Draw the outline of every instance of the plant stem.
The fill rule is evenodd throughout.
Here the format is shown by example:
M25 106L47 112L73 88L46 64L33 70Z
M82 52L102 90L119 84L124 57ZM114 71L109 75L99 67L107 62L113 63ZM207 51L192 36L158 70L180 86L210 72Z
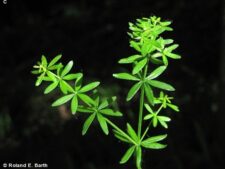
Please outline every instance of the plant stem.
M144 89L142 86L141 91L140 102L139 109L139 113L138 128L138 137L140 140L142 128L143 112L144 98Z
M144 99L145 93L144 86L145 80L148 70L148 65L149 61L148 59L146 66L145 66L142 78L143 84L141 88L140 102L139 107L139 112L138 127L138 133L139 143L140 143L142 132L142 127L143 115ZM141 165L141 161L139 165L137 165L137 169L142 169Z
M153 120L151 120L148 125L144 133L141 138L141 142L143 140L149 129L151 125L152 121Z
M143 140L149 129L151 125L152 121L152 119L149 123L149 124L146 129L144 133L141 138L141 142ZM163 107L163 103L158 109L156 112L157 115L161 110Z
M144 99L144 88L142 85L141 92L139 109L139 113L138 128L138 137L140 141L141 138L141 132L142 128L143 114ZM139 165L137 162L137 169L141 169L141 161Z
M143 115L143 111L144 101L144 97L145 93L143 84L141 88L140 102L139 109L139 113L138 128L138 137L140 140L141 136L142 127ZM148 70L148 62L150 61L148 61L145 67L144 72L142 78L143 82L144 81Z
M163 104L161 104L161 106L159 108L156 112L157 115L162 109L163 107Z

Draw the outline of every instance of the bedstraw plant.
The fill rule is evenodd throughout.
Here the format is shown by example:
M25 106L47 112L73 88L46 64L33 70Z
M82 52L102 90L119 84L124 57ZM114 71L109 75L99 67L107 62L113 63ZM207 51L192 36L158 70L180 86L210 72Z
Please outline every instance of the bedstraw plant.
M121 118L123 114L119 111L112 108L112 103L116 101L116 97L106 99L102 99L95 90L101 83L97 81L87 84L83 84L83 73L70 73L73 66L73 60L65 65L59 62L61 55L57 56L49 62L43 55L41 61L36 64L32 73L38 75L36 85L37 87L44 81L50 83L43 92L47 94L58 88L61 92L62 96L52 103L53 107L65 104L70 104L72 114L75 115L77 113L84 114L88 117L83 124L82 135L86 134L93 121L97 120L103 132L107 135L109 134L109 126L111 127L114 135L117 139L127 144L127 149L121 159L120 164L126 163L132 156L135 160L137 169L142 169L143 149L162 149L167 146L161 142L167 137L167 134L152 135L150 129L158 127L168 128L168 122L172 120L165 113L167 109L171 109L175 111L179 111L178 107L171 102L173 98L166 93L176 90L173 86L160 80L160 76L168 67L170 59L180 59L181 57L173 52L178 46L178 44L174 44L173 40L163 38L162 35L165 31L172 31L171 25L171 21L161 21L161 18L154 16L147 18L137 19L135 23L129 23L129 30L128 34L130 38L130 47L135 50L134 55L119 60L119 64L129 64L131 68L131 72L114 73L113 77L124 80L131 81L133 84L128 92L126 100L131 102L139 100L139 109L137 123L137 130L128 123L126 125L126 131L122 129L111 120L111 117Z

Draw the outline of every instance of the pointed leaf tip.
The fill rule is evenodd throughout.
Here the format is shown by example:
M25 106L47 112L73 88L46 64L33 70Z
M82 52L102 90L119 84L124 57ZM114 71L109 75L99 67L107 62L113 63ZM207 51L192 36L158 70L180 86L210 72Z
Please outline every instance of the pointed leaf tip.
M52 105L53 107L61 105L67 102L72 99L72 96L73 98L74 94L68 94L70 95L66 95L56 100Z
M83 126L82 133L82 135L85 135L87 132L91 124L95 118L96 114L94 113L90 115L86 120Z
M130 158L134 152L135 148L135 146L133 146L129 148L126 152L122 158L120 162L120 164L123 164L127 162Z

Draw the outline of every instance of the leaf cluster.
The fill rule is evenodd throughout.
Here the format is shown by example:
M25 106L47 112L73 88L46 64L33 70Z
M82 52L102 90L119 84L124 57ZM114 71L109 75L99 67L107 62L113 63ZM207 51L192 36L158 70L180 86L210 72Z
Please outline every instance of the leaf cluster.
M45 81L50 84L44 89L44 94L47 94L51 92L55 89L59 88L62 94L62 96L53 102L52 105L54 107L59 106L65 104L70 104L71 113L75 115L77 112L89 115L85 122L83 126L82 133L84 135L86 134L91 124L94 120L96 118L100 125L100 126L105 134L108 134L108 126L105 120L106 116L111 116L118 117L123 115L119 111L115 111L110 108L112 102L116 101L116 97L111 98L107 99L101 100L99 96L96 95L95 89L99 86L100 82L96 81L83 85L83 74L79 72L77 73L69 73L72 69L73 65L73 61L68 62L65 66L61 63L58 63L62 55L58 55L49 62L47 60L45 56L43 55L40 62L39 62L34 66L34 70L31 72L37 76L36 86L42 85L40 84Z
M115 136L122 141L131 145L123 157L121 163L126 163L133 153L136 158L136 164L137 168L141 168L142 150L144 148L160 149L166 147L165 145L157 142L166 138L165 134L157 136L147 137L150 126L157 127L159 123L164 128L168 129L168 124L171 120L166 114L162 114L162 110L169 108L175 111L179 111L178 107L170 102L173 98L164 93L174 91L176 89L170 84L161 80L158 80L168 67L169 63L169 59L180 59L181 57L173 51L179 46L171 39L164 39L161 34L166 31L170 31L174 30L170 27L171 23L170 21L161 21L161 18L154 16L152 17L139 19L134 23L129 23L130 32L127 33L130 37L130 46L135 50L135 54L128 57L123 58L119 60L119 64L127 64L131 65L131 72L123 72L112 74L116 78L133 82L133 84L129 90L126 99L127 101L131 101L138 94L140 98L140 103L138 127L138 131L137 134L129 124L127 126L128 136L125 137L123 133L116 131ZM148 127L145 130L142 134L142 120L149 121ZM142 117L144 113L144 119Z
M83 85L83 74L79 72L75 73L71 73L73 65L73 61L68 62L65 66L59 62L61 55L56 56L49 63L44 55L41 59L34 67L33 74L37 75L36 86L40 86L43 81L50 83L43 92L47 94L58 88L61 92L62 96L53 102L52 106L59 106L63 104L70 104L70 107L72 114L80 113L88 115L83 125L82 135L86 134L94 120L98 122L101 129L107 136L109 133L109 127L110 125L113 129L114 136L123 143L128 144L128 148L120 161L121 165L125 163L134 155L136 162L136 168L141 169L142 153L142 149L162 149L166 147L166 144L161 143L167 136L167 134L162 134L154 136L149 132L151 127L155 128L160 126L166 129L168 128L168 124L171 120L165 112L164 110L170 109L177 112L179 111L179 107L172 103L173 97L169 96L166 92L175 91L175 88L170 84L161 79L161 75L165 72L168 67L170 59L180 59L181 57L173 51L179 46L171 39L163 39L162 34L166 31L172 31L171 25L171 21L161 21L161 18L155 16L139 19L134 23L129 23L130 47L135 50L135 54L128 57L123 58L119 60L119 64L127 64L131 66L130 72L123 72L112 74L115 78L129 81L133 83L128 91L126 99L128 101L135 101L134 96L139 96L138 128L137 131L127 122L126 130L124 131L110 120L110 117L121 117L123 114L119 111L112 108L112 103L116 101L116 97L108 98L104 99L95 91L100 84L98 81L93 82ZM146 128L143 128L142 123L147 122Z

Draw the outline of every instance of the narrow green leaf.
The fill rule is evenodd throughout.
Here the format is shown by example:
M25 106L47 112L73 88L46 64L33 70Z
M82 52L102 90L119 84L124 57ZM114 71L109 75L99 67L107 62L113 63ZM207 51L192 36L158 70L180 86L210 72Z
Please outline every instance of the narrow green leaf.
M75 114L77 111L78 106L78 102L77 95L73 95L75 96L72 98L71 104L71 108L72 114Z
M113 130L115 137L124 142L131 143L131 141L129 139L133 140L132 139L132 137L131 139L128 135L126 136L124 135L125 134L117 130L113 129ZM130 138L128 139L127 137L128 137Z
M174 40L172 39L164 39L164 44L167 45L168 45L174 42Z
M133 69L132 74L136 74L142 70L146 64L147 62L147 58L144 58L144 59L138 62Z
M164 65L168 66L166 65L168 65L168 60L166 56L165 55L164 53L162 56L162 57Z
M38 70L32 70L31 73L36 75L42 73Z
M66 94L68 93L68 91L73 93L74 91L74 90L66 81L62 80L60 80L59 83L60 88L63 93Z
M165 98L163 98L163 103L162 101L163 108L166 108L167 104L167 99Z
M138 83L134 84L131 88L128 93L126 101L127 99L127 101L131 100L138 91L142 85L141 81L140 83L139 81Z
M168 127L168 126L166 122L164 121L159 120L159 122L166 130Z
M44 78L45 74L46 73L42 73L37 79L35 85L36 86L40 86L40 85L42 82Z
M167 106L174 110L174 111L179 112L179 110L178 106L175 106L177 105L167 103Z
M165 128L166 128L167 130L168 126L166 122L168 122L172 120L168 117L164 116L158 116L159 123Z
M99 87L100 82L94 82L90 83L87 85L83 87L79 90L79 92L84 93L93 89L97 87L98 85Z
M47 87L44 92L44 94L48 94L49 93L53 90L58 86L58 82L56 82L58 81L54 82Z
M124 137L114 131L114 136L118 139L123 142L131 144L129 143L132 143L128 140L126 140L128 139Z
M167 26L166 28L165 26L166 31L173 31L173 28Z
M149 114L145 116L144 119L144 120L148 120L152 118L153 118L154 115L153 114Z
M92 113L95 111L91 109L86 107L86 106L79 105L77 109L77 112L88 113Z
M173 59L181 59L181 56L177 54L171 53L166 53L167 56Z
M115 116L120 117L124 115L119 111L114 111Z
M159 100L160 99L155 98L154 103L155 104L161 104L163 102Z
M83 73L81 76L76 79L75 84L75 90L77 91L81 88L83 77Z
M82 133L82 135L85 135L87 132L91 124L95 118L96 114L94 113L90 115L86 120L83 126Z
M73 61L72 61L68 62L68 63L63 70L61 74L61 77L65 76L68 72L69 74L69 72L72 68L73 64Z
M146 145L141 145L144 147L150 149L162 149L166 147L167 145L162 144L158 143L153 143Z
M155 58L151 57L150 60L153 64L158 65L164 64L163 63L163 61L157 58Z
M127 125L127 131L128 133L135 142L138 142L139 139L135 131L128 122Z
M158 52L157 52L153 54L152 53L151 58L157 58L162 57L162 53Z
M55 65L53 65L50 67L48 67L48 70L57 70L62 68L64 66L60 63L59 63ZM58 73L57 75L59 75Z
M130 41L130 46L136 50L140 52L141 50L138 43L134 41Z
M95 107L98 107L100 102L100 97L96 95L98 95L97 90L95 90L93 91L94 97L93 95L94 99L93 99L95 103Z
M142 141L141 145L142 143L143 147L145 145L146 146L152 143L158 142L164 140L167 136L167 134L163 134L165 135L160 135L151 137L146 139L147 140Z
M59 63L57 67L57 74L59 77L62 70L63 66L64 67L62 63Z
M127 162L130 158L134 152L135 148L135 146L133 146L129 148L126 152L122 158L120 162L120 164L123 164Z
M63 77L64 80L72 80L77 79L77 78L82 76L82 73L76 73L74 74L69 74Z
M45 56L43 54L41 60L43 67L45 67L46 69L47 65L47 60Z
M61 105L67 102L73 98L74 94L70 94L65 96L64 96L56 100L52 105L53 107Z
M109 133L107 123L103 116L99 113L97 113L97 118L102 129L105 134L108 135Z
M62 56L61 54L59 55L58 55L53 59L51 61L48 66L49 67L53 66L56 62L57 63Z
M102 112L100 113L110 116L122 116L122 113L121 113L117 111L115 112L111 109L103 109L98 111Z
M128 36L131 36L129 37L134 38L132 34L133 33L127 32Z
M46 72L49 78L53 81L57 81L57 79L55 75L55 74L50 71L48 71Z
M113 77L120 79L126 80L139 81L140 79L128 73L116 73L118 74L113 74Z
M144 86L145 94L149 103L154 106L154 96L153 92L151 88L148 84L144 84Z
M164 94L163 91L160 91L160 98L164 98Z
M133 55L127 58L120 59L119 62L121 64L127 64L132 63L140 58L142 58L142 56L140 55Z
M90 106L91 105L95 105L95 103L93 99L88 96L89 95L79 93L78 96L83 102Z
M161 66L157 68L153 71L152 72L147 78L148 79L154 79L161 75L165 70L166 68L166 66Z
M166 116L158 116L158 119L163 121L168 122L172 120L168 117Z
M44 76L43 78L43 82L44 81L52 82L52 79L50 77L46 76Z
M149 112L152 114L154 114L154 112L151 107L147 104L144 104L145 107L148 111Z
M109 104L109 103L107 99L106 99L102 101L98 108L100 110L105 108L110 105Z
M162 82L155 80L148 80L148 82L151 86L162 89L169 91L175 91L175 88L172 86L164 82Z
M61 80L59 83L59 84L61 91L65 94L67 94L67 91L65 85Z
M165 49L165 51L169 53L176 49L176 48L180 46L178 44L174 44L170 46Z
M159 23L163 26L169 26L171 23L171 21L163 21L165 22L161 22Z

